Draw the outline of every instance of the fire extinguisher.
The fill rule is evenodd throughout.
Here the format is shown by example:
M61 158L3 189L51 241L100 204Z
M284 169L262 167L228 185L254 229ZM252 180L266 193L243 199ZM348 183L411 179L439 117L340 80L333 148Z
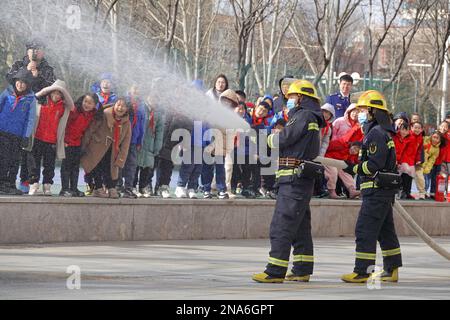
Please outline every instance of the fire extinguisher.
M444 202L446 201L445 196L446 196L445 183L447 179L447 177L446 175L438 174L436 180L436 189L435 200L439 202Z

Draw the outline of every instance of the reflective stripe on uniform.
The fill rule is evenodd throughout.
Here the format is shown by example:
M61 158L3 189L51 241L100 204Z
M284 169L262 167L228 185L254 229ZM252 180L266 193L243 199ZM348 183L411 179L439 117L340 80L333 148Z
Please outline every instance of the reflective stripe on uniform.
M292 261L297 262L314 262L314 256L304 255L294 255L294 260Z
M370 182L361 183L360 188L360 190L362 190L374 188L378 188L378 186L372 181L368 181Z
M376 254L374 253L375 254L370 253L366 253L356 252L356 257L357 259L370 260L376 260Z
M278 170L276 173L276 178L287 176L291 176L298 173L298 169L286 169L282 170Z
M308 129L309 131L316 130L314 131L319 131L319 127L317 123L309 123L308 125Z
M362 163L362 168L363 172L367 175L372 175L372 174L368 168L368 161L366 161Z
M394 148L395 148L395 145L394 140L393 142L392 140L388 142L387 145L389 149Z
M400 255L401 253L401 252L400 248L395 248L397 249L385 250L387 251L382 251L384 257L394 256L395 255Z
M358 173L358 165L355 165L353 168L353 173L356 174Z
M269 259L268 261L270 264L282 267L286 267L287 269L289 262L289 261L277 259L275 258L269 257Z

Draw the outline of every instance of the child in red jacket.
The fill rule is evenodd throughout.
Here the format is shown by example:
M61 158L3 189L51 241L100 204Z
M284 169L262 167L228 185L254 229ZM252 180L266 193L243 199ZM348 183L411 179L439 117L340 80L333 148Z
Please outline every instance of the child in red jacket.
M442 148L440 151L440 160L442 161L441 168L442 173L446 174L448 177L450 174L450 135L449 124L447 121L443 121L440 126L440 131L443 137L444 143ZM446 179L446 183L445 188L448 193L448 179Z
M99 99L97 95L93 93L88 93L78 99L75 103L75 109L70 114L65 133L65 146L66 158L62 161L61 170L61 177L62 189L59 196L68 197L82 197L86 194L78 190L78 181L81 153L81 141L84 133L92 121L97 110L96 107L99 103Z
M35 130L34 136L33 146L31 151L34 161L31 171L30 188L29 195L36 195L39 189L39 184L41 172L41 161L43 166L43 194L47 196L52 196L51 187L55 173L55 166L56 158L65 159L64 141L65 129L70 112L74 107L73 101L63 81L57 80L54 84L45 88L35 95L38 97L46 97L46 102L37 106L37 126Z
M417 150L416 141L411 132L407 123L404 123L399 126L398 131L396 135L393 139L395 144L397 160L398 170L402 175L402 181L403 189L401 195L401 199L407 199L411 200L416 198L411 196L411 189L413 177L415 176L415 163L417 154Z

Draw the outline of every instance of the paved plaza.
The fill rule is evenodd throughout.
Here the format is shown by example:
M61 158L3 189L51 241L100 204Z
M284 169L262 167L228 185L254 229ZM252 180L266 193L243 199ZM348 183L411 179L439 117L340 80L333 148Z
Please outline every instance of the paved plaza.
M252 300L273 299L450 299L450 262L439 256L417 238L401 238L404 263L399 284L375 284L371 290L365 285L345 284L338 279L342 273L351 272L354 258L354 238L315 239L316 268L311 283L259 284L251 280L251 274L263 271L268 253L268 240L225 240L191 241L137 242L16 246L0 246L0 299L176 299L211 300L248 299ZM76 269L80 270L80 289L69 290L67 286L76 288ZM439 243L450 249L450 238L437 238ZM68 266L74 266L66 273ZM66 281L70 276L72 281Z

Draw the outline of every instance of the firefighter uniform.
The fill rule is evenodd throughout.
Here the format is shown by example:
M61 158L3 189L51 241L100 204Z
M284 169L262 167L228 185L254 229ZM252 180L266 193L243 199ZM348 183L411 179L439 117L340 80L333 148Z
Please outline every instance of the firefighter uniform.
M303 160L313 160L318 156L320 144L320 129L324 124L318 98L314 86L308 81L299 80L291 85L288 93L297 92L303 96L299 107L294 108L289 111L289 121L284 129L280 133L269 135L268 144L270 148L279 148L279 169L276 174L278 191L276 205L270 228L271 249L265 272L253 276L253 280L260 282L281 282L285 280L308 281L313 271L314 260L311 230L311 212L309 203L313 193L314 179L299 175L299 166ZM293 272L286 276L292 246L293 248ZM308 88L312 89L304 92Z
M359 283L367 281L375 266L377 241L379 241L383 256L384 264L384 271L380 273L386 277L381 279L388 281L398 277L398 268L402 266L401 251L394 225L392 206L395 200L397 190L380 186L374 176L379 172L396 173L396 159L395 146L391 136L393 132L390 124L380 125L379 121L374 118L365 127L365 132L360 163L354 167L354 172L361 176L361 184L362 204L355 229L356 241L356 256L354 273L342 276L342 280L346 282L354 282ZM359 107L379 108L378 114L384 111L387 120L388 114L384 97L376 91L369 91L362 95L358 103Z
M344 116L347 109L350 105L351 104L351 100L350 96L344 96L342 93L338 92L336 93L331 95L327 98L326 102L334 106L335 110L335 120Z

